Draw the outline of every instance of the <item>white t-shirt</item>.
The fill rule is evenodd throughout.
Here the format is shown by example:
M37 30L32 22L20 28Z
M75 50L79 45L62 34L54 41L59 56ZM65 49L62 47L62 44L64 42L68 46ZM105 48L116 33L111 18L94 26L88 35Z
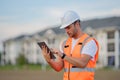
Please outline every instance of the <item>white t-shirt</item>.
M94 40L92 40L87 43L85 44L87 45L83 46L81 53L82 54L86 54L91 56L94 61L94 57L95 55L97 50L97 46ZM72 46L71 53L75 45L79 39L72 39ZM60 51L63 52L63 49L61 44L60 49Z

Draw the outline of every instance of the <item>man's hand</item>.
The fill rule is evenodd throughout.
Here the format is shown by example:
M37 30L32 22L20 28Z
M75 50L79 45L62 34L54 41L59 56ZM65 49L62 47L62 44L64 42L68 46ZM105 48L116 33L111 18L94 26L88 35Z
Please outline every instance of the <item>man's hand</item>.
M44 56L44 57L48 63L49 61L50 63L51 58L50 57L50 52L47 52L47 48L48 47L42 46L42 52Z
M44 56L44 57L49 64L54 70L58 71L62 70L64 66L63 61L61 58L62 57L58 54L62 54L57 50L55 49L51 49L52 54L56 54L56 59L55 60L50 58L50 52L47 52L47 48L44 46L42 46L42 52ZM59 56L60 56L60 57L59 58Z
M60 57L64 56L62 55L64 54L59 51L60 50L55 49L51 49L52 53L58 55Z

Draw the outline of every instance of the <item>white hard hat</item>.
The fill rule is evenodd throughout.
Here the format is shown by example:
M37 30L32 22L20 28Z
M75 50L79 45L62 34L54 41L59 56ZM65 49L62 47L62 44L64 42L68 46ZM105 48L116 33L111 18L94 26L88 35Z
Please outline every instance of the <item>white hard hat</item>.
M69 11L67 12L66 12L61 20L61 25L60 29L62 29L68 26L77 20L80 20L80 18L77 13L76 13L73 11Z

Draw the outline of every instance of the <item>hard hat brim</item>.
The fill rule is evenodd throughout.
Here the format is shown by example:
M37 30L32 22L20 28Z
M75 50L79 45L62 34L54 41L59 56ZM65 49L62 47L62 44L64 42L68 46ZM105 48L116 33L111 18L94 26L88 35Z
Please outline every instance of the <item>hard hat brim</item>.
M63 29L70 25L76 21L80 19L78 18L76 18L76 19L72 21L67 24L62 25L60 28L61 29Z
M62 29L63 29L70 25L71 24L65 24L67 25L63 25L59 28Z

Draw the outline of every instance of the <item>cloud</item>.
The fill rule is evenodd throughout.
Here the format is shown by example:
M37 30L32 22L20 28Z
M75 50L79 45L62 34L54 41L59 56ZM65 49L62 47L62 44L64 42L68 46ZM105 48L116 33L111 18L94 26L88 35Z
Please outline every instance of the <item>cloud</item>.
M0 16L0 24L1 22L5 22L8 21L6 22L13 20L14 20L18 17L14 16Z
M120 8L114 8L116 9L112 9L110 14L113 15L120 16Z
M61 23L61 19L65 12L71 10L78 12L80 12L79 9L79 7L77 6L72 7L74 6L70 7L72 6L66 6L68 7L64 6L66 7L62 6L60 7L56 7L58 8L52 7L44 9L44 14L48 16L46 17L49 19L46 19L50 21L47 22L56 23L54 24L59 23ZM49 20L50 18L51 20Z
M59 12L55 11L57 12L50 11L49 13L51 14L49 14L44 10L42 10L42 14L44 14L44 18L42 15L42 17L38 16L38 18L33 19L29 21L23 22L26 20L18 20L20 19L16 16L0 16L0 41L1 41L17 36L23 34L32 34L36 32L40 31L50 26L55 25L59 23L59 18L56 18L59 14ZM36 10L35 10L37 13L38 14L41 12ZM21 22L20 22L18 21L22 21ZM55 16L56 13L56 17Z
M109 10L105 11L107 10L97 11L96 10L89 12L85 12L81 13L82 17L83 20L97 18L101 18L115 16L120 16L120 8L116 8Z
M75 11L80 15L81 19L89 19L102 17L113 16L120 16L120 8L115 8L107 11L105 10L100 11L96 10L90 11L90 12L80 8L84 8L82 7L81 7L77 5L75 6L66 6L64 9L64 6L56 7L51 7L43 8L39 10L39 8L31 8L31 12L34 12L39 17L29 20L31 21L25 22L24 23L25 19L22 23L17 22L17 19L19 19L20 16L0 16L0 40L4 40L4 39L16 36L22 34L31 34L38 31L42 30L48 27L49 26L59 24L61 22L60 19L66 11L70 10L74 10ZM23 20L21 19L22 20L18 20L19 21ZM16 22L13 21L16 20ZM10 21L13 20L12 22Z
M33 23L19 24L11 24L1 23L0 26L0 42L2 40L3 41L7 39L12 38L19 35L26 34L32 34L36 32L44 29L43 26L44 28L44 24L37 23Z

